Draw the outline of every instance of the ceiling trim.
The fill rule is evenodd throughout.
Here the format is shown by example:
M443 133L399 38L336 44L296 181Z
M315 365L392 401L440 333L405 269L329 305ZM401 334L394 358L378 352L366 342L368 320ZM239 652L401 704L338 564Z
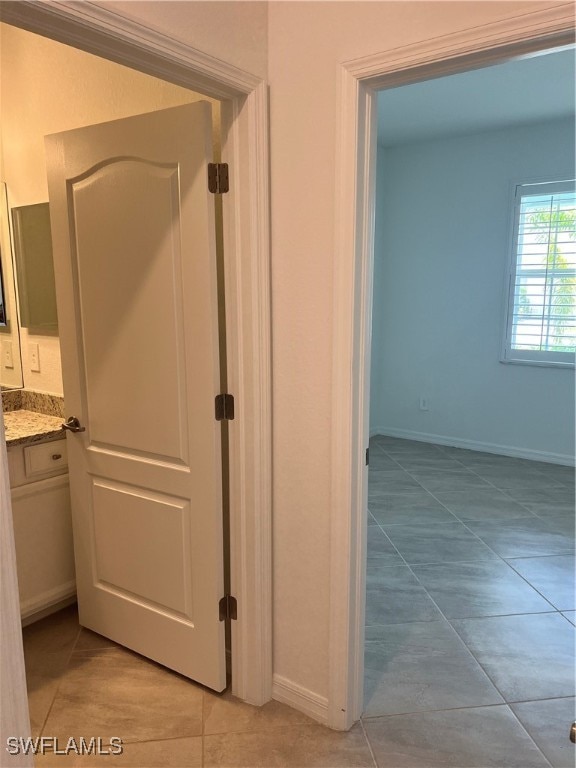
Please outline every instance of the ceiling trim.
M236 67L103 7L89 0L68 2L53 0L38 2L34 0L3 0L0 5L0 20L7 23L108 59L184 87L199 91L214 98L235 98L239 92L250 94L260 84L260 78Z

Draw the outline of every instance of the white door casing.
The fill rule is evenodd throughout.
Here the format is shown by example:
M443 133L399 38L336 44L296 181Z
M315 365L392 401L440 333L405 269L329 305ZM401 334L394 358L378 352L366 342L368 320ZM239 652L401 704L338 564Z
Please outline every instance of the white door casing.
M219 600L224 595L222 521L221 425L215 420L214 399L220 391L214 201L207 184L207 166L211 158L211 110L207 101L69 131L45 138L64 383L68 414L77 417L86 431L67 433L79 610L81 624L218 691L226 686L224 625L219 618Z
M0 425L0 635L1 639L0 676L0 743L3 752L6 746L8 738L16 736L28 737L31 733L23 650L23 642L20 619L20 603L18 585L9 482L8 461L5 439L4 422L2 418ZM32 754L20 754L9 759L11 768L32 768L34 760Z
M332 498L330 580L330 627L328 724L337 729L347 729L360 717L363 707L365 582L366 575L367 479L365 452L369 437L370 355L374 218L375 214L376 98L379 90L486 66L521 57L535 55L540 51L574 44L574 5L562 2L557 6L527 13L343 63L341 67L338 100L339 119L336 157L335 240L333 391Z

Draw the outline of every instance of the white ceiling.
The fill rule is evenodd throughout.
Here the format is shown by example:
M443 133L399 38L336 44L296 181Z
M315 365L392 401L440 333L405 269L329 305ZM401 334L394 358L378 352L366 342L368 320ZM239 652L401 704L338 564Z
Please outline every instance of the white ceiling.
M559 52L536 56L503 64L382 91L378 96L378 140L382 147L432 138L478 132L521 124L575 116L575 53L573 49Z

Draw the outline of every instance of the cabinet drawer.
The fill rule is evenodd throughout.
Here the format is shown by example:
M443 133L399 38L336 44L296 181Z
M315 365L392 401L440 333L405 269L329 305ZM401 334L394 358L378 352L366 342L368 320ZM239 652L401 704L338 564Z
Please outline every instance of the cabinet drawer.
M68 466L67 459L67 449L66 440L58 440L25 447L24 450L25 468L27 477L34 477L53 472L66 471Z

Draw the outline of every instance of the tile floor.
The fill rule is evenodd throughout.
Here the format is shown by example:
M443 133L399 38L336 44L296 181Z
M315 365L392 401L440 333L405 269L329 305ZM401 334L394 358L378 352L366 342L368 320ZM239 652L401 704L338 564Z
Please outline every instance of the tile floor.
M275 701L259 709L240 703L228 694L217 695L79 626L74 606L24 629L24 642L33 734L59 737L121 736L125 747L122 757L37 756L35 765L62 768L101 765L141 768L259 768L363 768L491 768L567 768L574 765L574 751L566 735L574 714L573 642L574 638L574 525L573 472L566 468L388 438L376 438L371 446L366 662L366 708L363 720L347 733L335 733Z
M75 607L70 607L24 629L24 643L30 710L33 735L57 737L59 745L66 744L69 737L122 737L124 744L123 756L90 756L78 757L72 753L67 757L50 754L36 757L36 767L71 768L78 766L125 766L131 768L252 768L321 766L327 768L374 768L375 763L361 723L345 734L331 731L292 709L276 702L257 708L242 703L226 693L218 695L79 626Z
M378 764L396 768L548 766L567 768L575 764L575 749L568 739L569 724L575 719L574 642L574 470L566 467L380 436L372 439L370 451L365 702L363 725Z

